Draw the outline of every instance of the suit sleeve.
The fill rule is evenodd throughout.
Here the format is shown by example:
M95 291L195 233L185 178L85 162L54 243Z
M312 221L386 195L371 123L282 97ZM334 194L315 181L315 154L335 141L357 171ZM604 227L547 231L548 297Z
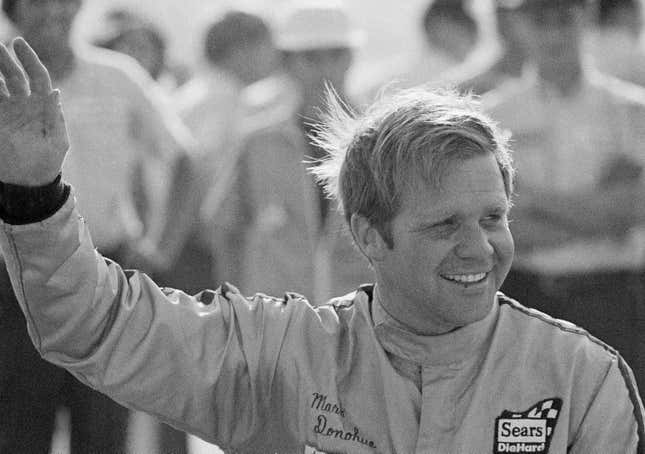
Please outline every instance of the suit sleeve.
M301 300L263 298L260 294L252 299L243 298L233 287L229 292L205 290L191 297L181 291L160 288L145 275L136 271L122 269L119 265L104 258L94 249L83 219L79 216L71 196L58 212L44 221L25 225L0 224L0 244L21 307L26 316L29 334L36 348L45 359L67 369L81 381L129 407L150 413L182 430L193 433L224 448L245 446L255 436L265 422L272 381L289 322L296 312L310 307Z
M599 453L614 453L645 454L645 446L643 420L644 416L643 407L631 370L621 357L617 356L610 366L605 377L588 409L569 451L570 454Z

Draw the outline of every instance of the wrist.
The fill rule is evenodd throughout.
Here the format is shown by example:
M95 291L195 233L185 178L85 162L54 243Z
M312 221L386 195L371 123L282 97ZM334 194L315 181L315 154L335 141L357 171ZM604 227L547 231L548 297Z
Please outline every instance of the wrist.
M63 182L60 174L51 182L41 186L26 186L0 182L0 218L7 223L17 225L26 224L43 221L58 211L67 200L70 193L70 186Z

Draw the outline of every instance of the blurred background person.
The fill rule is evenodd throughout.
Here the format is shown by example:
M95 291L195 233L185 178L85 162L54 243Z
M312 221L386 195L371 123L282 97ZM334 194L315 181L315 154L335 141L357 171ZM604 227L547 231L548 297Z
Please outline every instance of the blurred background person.
M198 142L198 159L199 163L197 191L202 204L213 204L211 191L218 191L230 177L236 161L240 137L253 121L249 114L244 94L246 87L272 74L277 69L278 55L272 39L270 28L264 18L250 12L230 10L208 27L203 41L204 64L193 78L175 94L175 101L181 117ZM217 240L217 222L207 222L211 217L202 210L195 213L196 222L171 276L166 277L169 284L196 292L207 287L213 287L220 278L214 271L214 256L228 246Z
M461 74L455 74L454 85L463 91L470 91L481 95L512 79L521 77L528 58L528 51L522 37L518 35L517 28L513 24L512 9L516 0L494 0L494 20L501 49L497 58L479 59L466 67L462 68Z
M237 164L235 181L220 218L231 219L229 244L237 244L242 256L239 270L227 269L218 274L225 280L237 275L243 292L263 287L268 293L284 291L285 285L310 298L319 295L321 284L329 282L328 260L320 260L317 252L331 212L328 201L307 170L308 163L323 156L322 151L309 143L308 133L312 132L311 124L317 120L327 87L332 87L346 100L345 79L352 61L353 49L361 43L363 35L353 24L341 2L302 1L291 2L281 9L275 23L275 42L281 54L282 70L274 76L255 83L245 90L245 104L251 121L247 122ZM350 252L359 255L347 244Z
M105 48L128 55L136 60L148 73L151 77L167 90L172 90L183 84L189 76L188 69L176 63L169 61L167 53L167 38L161 29L152 21L126 9L116 9L108 12L103 20L106 29L101 37L95 38L94 42L96 46Z
M343 2L330 2L328 6L324 2L302 1L295 2L285 10L277 25L277 45L282 52L285 69L300 94L295 120L305 144L304 154L307 165L326 157L326 153L313 139L317 133L315 126L319 122L328 90L333 90L349 109L354 109L354 102L347 90L347 79L354 60L356 50L366 41L365 33L356 24ZM374 280L367 263L354 247L337 206L327 198L321 186L314 182L318 211L317 239L315 260L316 278L316 288L312 290L316 299L322 301L331 297L332 292L348 292L356 290L357 284ZM314 178L310 175L306 175L307 180Z
M513 134L516 166L518 171L517 190L511 225L516 245L515 263L502 289L507 294L556 317L572 321L616 348L633 368L640 388L645 390L645 313L642 274L645 261L645 188L643 178L645 127L645 93L642 88L602 74L585 63L582 53L584 28L591 3L584 0L525 0L516 3L513 26L523 35L530 53L531 67L522 78L490 93L485 100L491 115Z
M597 7L593 15L593 21L589 29L586 46L593 63L600 71L630 82L645 86L645 43L643 39L643 15L642 0L598 0Z
M334 90L345 103L351 104L346 89L346 79L353 60L353 49L361 44L364 38L362 32L355 27L342 2L331 2L330 6L326 6L324 2L309 1L293 2L286 10L283 17L278 19L277 44L282 53L285 69L299 94L297 110L298 119L297 123L305 138L313 131L313 125L320 120L319 116L328 86ZM329 210L329 203L322 191L318 191L321 224L325 219ZM317 160L324 156L324 151L306 140L307 148L305 155Z
M165 166L175 189L182 188L169 196L169 212L179 216L190 195L190 165L186 151L189 140L177 118L166 112L146 88L150 79L129 57L84 46L73 46L70 37L73 22L82 4L82 0L3 0L2 7L18 33L25 37L41 56L65 102L70 134L71 150L65 162L66 179L85 194L77 200L84 207L86 221L94 235L96 247L109 257L127 261L128 256L155 265L160 259L158 243L169 247L176 226L159 217L158 237L142 237L145 222L134 207L133 180L139 179L136 170L160 161ZM71 413L71 453L108 452L124 452L129 411L66 375L62 378L37 358L22 354L28 341L19 337L6 337L11 331L2 330L2 349L13 349L14 354L0 373L11 377L2 381L2 404L10 409L11 413L1 412L6 421L0 421L0 452L36 452L50 440L56 407L61 398ZM17 309L3 296L3 314ZM15 371L27 371L40 379L35 384L31 376L17 376ZM14 321L24 328L24 320L15 317Z
M420 20L422 40L419 44L419 50L411 57L398 57L382 62L378 71L363 82L357 97L362 102L368 102L375 97L382 88L390 85L394 88L405 88L424 84L433 85L452 85L459 81L473 76L493 64L498 59L499 47L488 37L482 15L473 6L473 2L469 0L429 0Z
M166 42L160 30L151 23L126 10L119 9L110 12L104 20L110 29L110 35L96 41L95 45L128 55L135 59L149 74L153 79L158 80L165 67Z

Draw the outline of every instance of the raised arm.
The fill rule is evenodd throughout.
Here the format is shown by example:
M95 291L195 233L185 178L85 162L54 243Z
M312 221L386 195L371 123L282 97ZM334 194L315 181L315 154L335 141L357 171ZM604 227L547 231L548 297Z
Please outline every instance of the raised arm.
M92 244L86 225L76 210L70 188L60 181L61 166L68 146L65 123L57 91L53 90L46 70L24 40L18 39L14 44L17 60L0 44L0 68L4 81L0 88L0 245L18 301L26 317L29 334L36 348L45 359L68 370L84 383L103 392L124 405L148 412L179 428L216 443L225 449L239 447L260 438L268 412L276 365L295 311L307 310L305 304L262 298L248 300L233 289L202 292L192 297L180 291L160 288L145 275L136 271L125 271L117 264L101 257Z

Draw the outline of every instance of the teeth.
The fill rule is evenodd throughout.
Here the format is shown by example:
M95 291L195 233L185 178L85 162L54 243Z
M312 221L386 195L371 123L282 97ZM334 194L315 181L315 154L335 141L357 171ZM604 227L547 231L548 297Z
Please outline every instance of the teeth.
M456 282L465 283L470 283L477 282L482 280L486 277L487 273L480 273L476 274L469 274L447 275L443 276L448 279Z

